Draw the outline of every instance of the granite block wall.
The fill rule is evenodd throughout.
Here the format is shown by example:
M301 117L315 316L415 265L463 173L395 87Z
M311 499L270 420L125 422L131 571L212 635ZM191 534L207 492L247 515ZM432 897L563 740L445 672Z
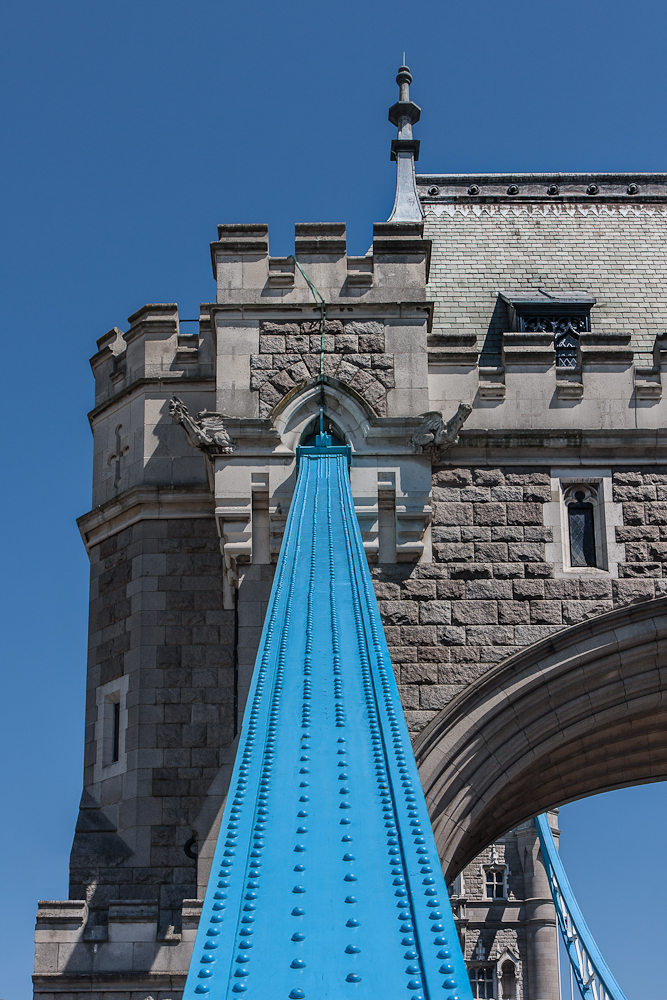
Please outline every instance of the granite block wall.
M259 354L252 355L250 361L250 389L259 391L260 405L260 417L267 417L280 400L299 383L319 375L322 337L320 320L284 323L263 322L260 327ZM380 416L386 415L386 400L387 390L394 387L394 356L385 352L385 334L383 324L374 322L327 320L324 339L324 371L327 376L338 379L356 390Z
M667 474L655 467L614 470L613 479L614 501L623 505L623 526L616 528L616 540L625 544L625 561L619 564L617 580L604 572L569 573L566 578L554 576L554 565L545 559L545 543L553 541L551 528L544 525L543 505L552 499L550 471L543 468L506 466L501 468L435 468L433 475L433 562L413 567L383 564L373 569L374 582L396 676L410 730L415 735L465 686L509 655L564 628L629 603L651 599L667 593Z

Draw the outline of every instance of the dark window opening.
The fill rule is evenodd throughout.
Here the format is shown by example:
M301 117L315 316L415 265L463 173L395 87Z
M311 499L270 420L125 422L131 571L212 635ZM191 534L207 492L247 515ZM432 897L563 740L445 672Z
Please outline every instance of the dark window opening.
M332 445L337 446L345 446L344 436L337 426L331 421L329 417L325 414L323 419L324 433L330 435ZM316 444L316 438L320 431L320 419L318 415L306 429L303 434L300 443L303 446L314 447Z
M494 995L493 970L492 966L482 966L469 969L469 975L473 997L477 1000L493 1000Z
M578 368L578 356L579 336L590 329L590 321L589 314L576 315L572 314L560 315L518 315L518 327L520 331L529 332L542 332L553 333L557 368Z
M570 561L572 567L593 567L597 566L596 555L594 515L594 508L592 504L585 502L586 494L582 491L575 491L574 496L574 503L568 504L568 512L570 547Z
M502 991L502 996L503 1000L515 1000L516 990L516 974L514 966L510 960L503 963L501 971L502 975L501 981Z
M120 727L120 702L118 701L112 703L113 718L112 751L112 763L119 761Z
M487 870L486 875L486 899L504 898L505 893L504 878L504 872L496 870Z

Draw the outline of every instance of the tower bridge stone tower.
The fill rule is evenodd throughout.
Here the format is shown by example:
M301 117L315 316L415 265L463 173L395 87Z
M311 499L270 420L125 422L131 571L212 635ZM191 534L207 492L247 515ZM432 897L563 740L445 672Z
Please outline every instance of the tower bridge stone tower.
M71 856L69 899L39 903L36 936L35 996L129 1000L180 1000L276 561L296 479L296 451L323 412L334 434L352 446L352 492L409 728L415 736L468 684L512 653L586 617L667 593L667 466L662 374L667 364L667 175L416 175L413 128L420 111L409 99L407 66L400 68L401 100L392 109L399 183L392 221L374 226L372 247L364 257L348 257L343 224L297 224L294 257L272 257L264 225L220 225L211 253L217 301L201 305L198 329L181 321L176 304L148 304L100 339L91 363L95 377L93 502L79 524L91 563L84 786ZM528 804L526 822L483 852L452 884L452 898L476 997L557 1000L556 920Z

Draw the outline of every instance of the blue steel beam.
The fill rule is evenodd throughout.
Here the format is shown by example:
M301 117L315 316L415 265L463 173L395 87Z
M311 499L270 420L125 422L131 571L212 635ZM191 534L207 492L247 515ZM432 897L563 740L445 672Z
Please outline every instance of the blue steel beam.
M577 984L584 1000L626 1000L625 996L603 958L581 912L571 888L556 846L546 814L541 814L535 820L547 874L560 928Z
M237 756L183 1000L236 998L368 1000L470 1000L471 992L387 648L350 491L347 449L325 447L331 442L325 435L315 448L300 448L300 469L262 635Z

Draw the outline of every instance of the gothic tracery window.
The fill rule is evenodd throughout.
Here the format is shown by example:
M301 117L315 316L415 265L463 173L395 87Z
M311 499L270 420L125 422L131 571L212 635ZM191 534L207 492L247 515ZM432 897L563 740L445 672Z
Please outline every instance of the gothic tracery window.
M596 487L591 485L575 484L565 490L564 498L567 511L570 555L570 566L575 567L597 567L595 511L598 497Z
M556 366L560 368L578 368L578 356L579 338L580 334L590 329L588 313L579 315L569 314L563 315L519 315L519 329L525 332L553 332L556 357Z

